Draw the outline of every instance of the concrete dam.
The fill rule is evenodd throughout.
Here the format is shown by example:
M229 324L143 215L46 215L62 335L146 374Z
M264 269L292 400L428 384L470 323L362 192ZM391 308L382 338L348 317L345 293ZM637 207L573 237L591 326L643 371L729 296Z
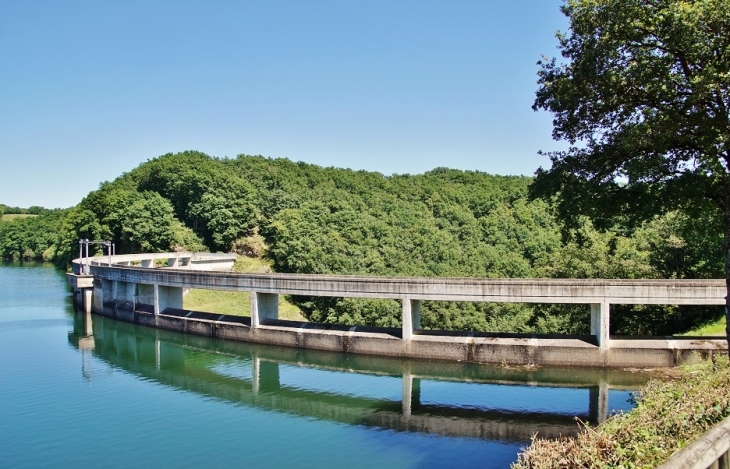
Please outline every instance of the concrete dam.
M479 278L383 277L292 274L244 274L231 272L236 254L186 253L157 253L76 259L67 279L74 292L74 301L86 311L152 327L198 335L272 345L348 353L489 364L621 367L670 367L727 349L727 342L720 338L612 336L609 330L610 305L622 304L725 305L725 280L487 279ZM590 336L484 333L422 330L420 323L421 302L429 300L574 304L590 304ZM396 329L306 323L280 320L278 316L278 295L292 295L392 299L402 301L402 328ZM194 289L251 292L251 317L223 315L182 309L184 291Z

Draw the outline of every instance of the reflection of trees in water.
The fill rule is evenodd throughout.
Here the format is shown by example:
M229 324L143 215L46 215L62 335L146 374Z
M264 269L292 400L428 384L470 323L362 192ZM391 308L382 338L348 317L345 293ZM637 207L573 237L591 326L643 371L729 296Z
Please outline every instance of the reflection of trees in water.
M77 314L69 341L83 350L93 350L93 354L111 365L166 385L237 404L355 425L373 426L391 429L507 441L528 441L536 432L547 438L576 433L578 429L573 416L558 413L526 412L422 403L421 380L445 380L454 382L580 388L589 388L589 412L578 416L585 421L599 422L605 418L608 408L607 397L609 388L633 388L644 379L611 370L565 370L549 369L527 370L487 367L482 365L401 360L283 348L193 336L139 326L99 316ZM290 365L337 372L401 378L402 394L400 401L298 388L281 384L281 373L286 371L279 365ZM233 376L217 371L222 366L228 366L233 362L241 373Z

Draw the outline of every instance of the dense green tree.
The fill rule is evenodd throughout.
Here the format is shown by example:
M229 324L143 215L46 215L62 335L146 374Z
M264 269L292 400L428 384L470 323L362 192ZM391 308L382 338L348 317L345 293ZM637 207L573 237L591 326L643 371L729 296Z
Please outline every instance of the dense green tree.
M78 243L79 239L85 239L94 240L107 239L108 229L103 226L94 212L88 209L84 208L80 204L71 209L61 222L57 235L55 243L55 262L64 267L68 266L75 257L79 256ZM98 245L91 245L89 255L94 255L99 247Z
M730 2L725 0L567 0L562 10L570 21L570 33L557 35L563 59L542 61L539 73L539 86L534 108L553 112L554 139L570 142L568 151L550 153L552 168L538 171L534 193L542 196L556 194L561 214L568 220L577 220L575 215L586 214L610 227L616 223L616 216L646 219L659 212L672 208L680 208L689 213L712 212L723 221L725 274L730 292L730 103ZM730 323L728 319L728 337L730 341Z
M171 203L155 192L142 192L135 195L120 217L121 240L127 250L134 252L162 252L172 250L174 246L175 234L174 228L176 220L175 220Z
M44 210L43 215L35 217L22 217L7 221L0 221L0 259L52 260L54 256L53 247L61 224L66 212L61 210Z
M126 176L126 181L132 183L137 190L156 192L172 203L176 217L202 238L211 249L227 251L237 239L249 234L258 220L258 211L256 207L255 190L248 181L229 171L221 160L214 159L202 153L193 151L174 154L166 154L141 166Z
M250 255L267 255L278 272L405 276L503 277L656 277L660 278L711 277L722 274L722 263L714 257L723 250L714 211L703 210L692 214L679 210L636 226L617 216L609 230L600 232L585 216L563 229L555 216L553 201L526 198L533 178L494 176L485 173L438 168L421 175L392 175L317 166L285 160L241 155L233 159L213 158L198 152L182 152L153 159L88 194L77 207L64 211L37 210L38 216L0 223L0 255L6 258L41 258L65 265L78 254L78 238L113 240L119 253L184 249L196 251L237 249ZM425 301L422 306L422 326L426 329L463 330L497 332L588 333L589 309L583 306L445 302ZM293 298L311 321L386 327L401 326L401 307L398 301L343 298ZM618 307L612 309L612 331L622 333L672 334L712 317L713 312L661 307L640 310ZM90 254L98 254L100 247L91 245Z

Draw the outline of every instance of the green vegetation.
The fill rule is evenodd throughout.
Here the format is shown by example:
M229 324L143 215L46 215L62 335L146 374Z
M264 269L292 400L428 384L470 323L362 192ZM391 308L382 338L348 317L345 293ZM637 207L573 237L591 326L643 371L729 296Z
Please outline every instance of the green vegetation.
M715 321L692 329L681 335L692 336L721 336L725 335L726 327L726 319L727 318L723 317Z
M730 365L726 356L716 357L716 362L705 361L697 365L683 367L681 375L678 379L669 381L654 380L645 386L637 397L637 407L629 413L614 416L597 428L586 427L577 438L564 438L550 441L536 438L512 468L570 468L574 467L597 468L613 467L618 468L653 468L666 461L673 453L686 446L712 427L730 415Z
M567 226L556 215L556 206L549 200L527 198L533 179L438 168L421 175L392 175L317 166L287 160L241 155L232 159L218 159L193 151L154 158L111 182L104 183L73 208L0 223L0 257L13 259L44 258L64 267L78 252L78 238L113 240L119 253L182 250L238 251L250 269L269 268L277 272L398 276L635 278L718 278L723 272L721 231L713 211L690 214L677 210L636 225L617 220L606 230L598 230L587 216ZM422 327L429 329L464 330L499 332L589 333L589 306L432 302L423 302ZM619 306L612 307L612 333L671 335L720 318L723 310L713 307ZM291 297L291 301L308 321L398 327L402 318L400 304L391 300ZM229 300L232 305L249 304L239 298Z
M39 214L5 214L0 220L0 258L12 260L31 259L35 260L54 261L56 257L56 249L60 228L67 214L67 210L55 210L53 211L45 211Z
M550 153L551 169L539 169L530 195L551 201L564 230L580 229L587 217L608 233L618 228L636 242L623 245L631 252L649 241L651 255L665 260L648 263L671 278L696 277L723 273L730 286L730 122L730 4L726 0L643 2L624 0L566 0L562 10L570 22L570 33L557 35L562 59L541 61L535 109L546 109L554 114L553 138L569 142L570 150ZM514 467L546 468L559 467L654 467L730 414L730 368L726 356L715 363L706 363L686 372L678 382L653 382L641 393L636 410L610 420L597 429L586 428L577 439L567 438L552 442L536 439ZM730 344L730 306L723 319L709 316L690 329L687 335L712 334L724 330ZM641 254L606 263L609 269L619 268L642 275ZM655 222L661 223L660 236L641 232ZM580 252L566 257L570 265L582 265ZM653 324L658 318L650 313L643 319ZM715 264L724 258L723 268Z
M532 196L548 197L555 201L557 212L567 227L578 226L585 214L605 229L619 225L630 231L641 222L676 209L689 216L697 215L711 223L711 233L724 235L724 245L716 259L726 259L723 274L730 284L730 114L730 3L726 0L666 0L662 2L625 0L567 0L561 9L570 21L570 33L558 35L561 60L543 60L538 75L539 87L533 108L549 110L553 115L553 138L569 142L570 150L548 153L553 163L549 170L538 170ZM726 312L730 321L730 294L728 290ZM730 344L729 327L726 332Z
M250 294L246 292L235 292L215 291L199 289L192 289L184 296L183 307L188 310L200 311L230 315L250 316ZM233 268L234 272L251 273L266 273L271 272L270 263L262 259L239 256ZM300 310L290 302L287 296L279 295L279 319L298 321L306 321Z
M0 204L0 219L3 214L22 215L40 215L49 213L55 211L38 206L32 206L28 208L22 208L18 207L8 206L4 204Z
M183 302L184 309L189 310L240 316L250 316L251 312L250 307L250 294L247 292L230 292L195 289L185 295ZM291 304L285 296L279 296L279 318L287 320L306 322L307 320L295 305Z

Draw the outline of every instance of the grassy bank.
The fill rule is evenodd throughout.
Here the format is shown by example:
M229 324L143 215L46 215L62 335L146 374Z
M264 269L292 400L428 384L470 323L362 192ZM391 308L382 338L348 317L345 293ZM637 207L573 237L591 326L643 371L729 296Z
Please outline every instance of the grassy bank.
M668 381L651 380L637 397L637 407L631 412L615 416L597 428L586 427L578 437L555 440L544 440L537 438L519 457L513 468L606 468L644 468L655 467L664 462L675 452L689 444L713 426L730 415L730 367L727 356L723 354L713 362L706 361L696 365L681 368L679 378Z
M712 323L704 325L698 328L689 331L680 335L691 336L725 336L726 332L726 320L724 316L718 320Z
M185 296L183 302L184 309L230 315L250 316L250 292L233 292L192 289ZM262 273L271 272L270 264L262 259L239 256L233 268L234 272L249 273ZM286 296L279 295L279 318L298 321L307 321L297 307L288 302Z

